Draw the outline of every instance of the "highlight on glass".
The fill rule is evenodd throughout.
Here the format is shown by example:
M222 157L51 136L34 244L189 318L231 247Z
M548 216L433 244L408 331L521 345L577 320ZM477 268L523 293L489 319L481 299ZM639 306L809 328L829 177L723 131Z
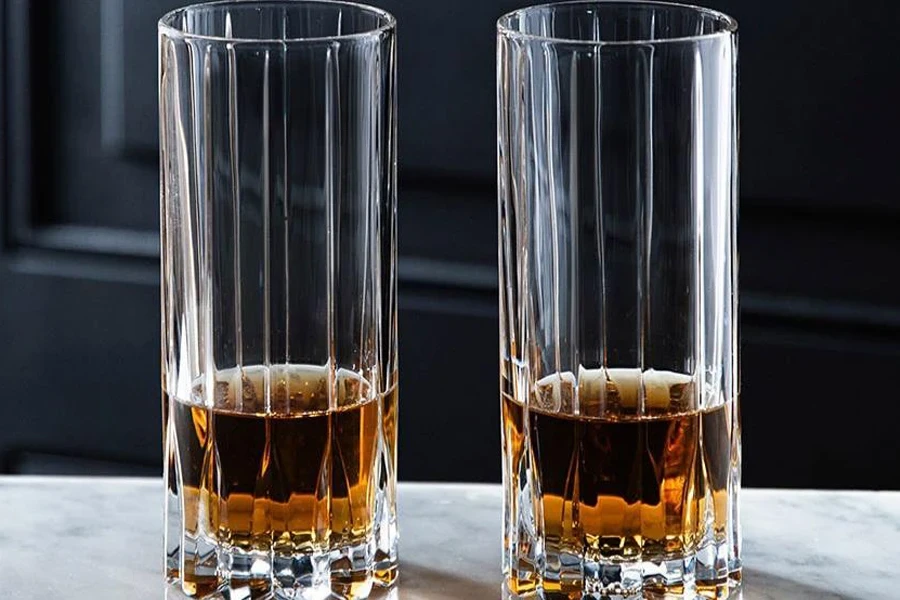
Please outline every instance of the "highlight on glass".
M741 465L737 327L736 198L736 22L726 15L703 8L660 2L576 2L529 7L499 19L497 69L500 246L501 380L504 493L503 569L509 594L519 598L696 597L726 598L741 581L739 498Z
M169 593L198 598L365 599L375 586L391 586L397 576L396 465L397 375L395 18L379 9L346 2L304 0L254 2L229 1L186 7L167 14L159 23L159 53L162 285L162 372L166 495L165 562Z

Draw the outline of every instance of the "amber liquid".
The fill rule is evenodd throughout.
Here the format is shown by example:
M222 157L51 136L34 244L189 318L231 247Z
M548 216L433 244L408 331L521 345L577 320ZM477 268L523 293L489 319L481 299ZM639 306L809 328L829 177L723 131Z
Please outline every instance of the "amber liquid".
M203 406L202 382L188 399L170 397L171 422L177 442L184 499L184 529L188 534L209 539L216 544L240 551L293 555L363 544L372 531L375 487L375 463L380 420L390 447L396 431L396 388L383 395L373 394L366 380L342 370L331 383L322 367L292 366L266 371L259 367L218 373L215 381L214 407ZM182 577L188 591L200 596L213 592L220 583L214 575L194 573L188 560ZM351 593L356 579L352 574L343 582Z
M598 561L666 560L694 552L705 531L707 514L712 513L713 527L724 538L727 521L727 487L730 459L732 406L729 402L704 411L694 407L693 383L684 375L657 373L657 379L639 393L639 378L625 376L575 385L574 379L549 378L536 385L528 410L511 394L503 393L502 410L508 456L517 462L529 447L541 493L536 512L541 516L547 554L579 554ZM576 593L581 582L542 581L544 592ZM510 578L509 585L517 594L533 591L536 580Z

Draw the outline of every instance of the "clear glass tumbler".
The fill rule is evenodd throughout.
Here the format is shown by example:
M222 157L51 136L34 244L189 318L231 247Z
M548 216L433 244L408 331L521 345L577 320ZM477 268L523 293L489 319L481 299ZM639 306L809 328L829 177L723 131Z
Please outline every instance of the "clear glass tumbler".
M736 22L724 14L697 7L649 2L580 2L529 7L501 17L498 24L498 90L501 355L505 508L503 568L511 596L553 598L725 597L740 581L740 450L736 283Z
M201 598L366 598L374 584L390 585L397 575L396 470L397 383L395 20L387 12L358 4L301 0L264 2L225 1L175 10L159 21L162 290L162 369L166 494L165 560L170 592Z

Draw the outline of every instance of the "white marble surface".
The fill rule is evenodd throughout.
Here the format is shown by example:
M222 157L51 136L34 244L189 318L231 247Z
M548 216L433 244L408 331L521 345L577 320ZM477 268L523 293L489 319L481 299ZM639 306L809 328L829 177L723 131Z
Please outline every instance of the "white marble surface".
M159 481L145 479L0 477L0 599L140 600L164 598L161 565L161 518L162 490ZM744 600L900 599L900 492L744 491L745 569ZM400 484L401 548L400 586L394 600L465 600L500 599L500 487L483 485Z

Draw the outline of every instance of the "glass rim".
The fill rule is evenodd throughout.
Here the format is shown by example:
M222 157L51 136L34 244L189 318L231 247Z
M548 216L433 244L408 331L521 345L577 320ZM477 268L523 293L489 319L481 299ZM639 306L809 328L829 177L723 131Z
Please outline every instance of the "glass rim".
M390 12L377 7L349 0L265 0L254 2L243 0L215 0L210 2L200 2L177 8L164 14L157 23L158 32L174 39L206 41L223 43L270 44L305 43L352 40L376 37L383 33L396 30L396 19ZM373 15L380 20L377 26L358 32L334 35L294 37L251 37L229 36L191 33L174 24L175 20L188 11L195 11L199 9L233 7L245 8L253 5L262 6L293 6L297 7L317 5L348 8Z
M504 37L529 41L597 47L606 46L654 45L676 43L687 43L732 36L737 33L738 23L736 19L725 13L711 8L685 3L654 0L566 0L543 3L520 8L504 14L497 20L497 33ZM524 15L535 10L568 7L578 5L590 5L602 9L629 7L661 7L681 9L713 17L722 24L722 28L709 33L653 39L601 40L590 40L568 37L528 33L509 26L509 22L515 17Z

